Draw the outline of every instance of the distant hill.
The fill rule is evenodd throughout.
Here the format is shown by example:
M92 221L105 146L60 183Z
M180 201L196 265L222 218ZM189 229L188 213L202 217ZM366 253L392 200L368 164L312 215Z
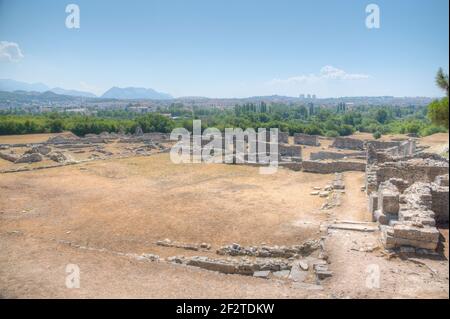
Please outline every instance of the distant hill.
M20 106L27 106L34 105L47 106L51 104L64 105L70 104L79 103L79 97L57 94L51 91L39 92L16 91L12 92L0 91L0 109L9 107Z
M29 83L17 81L9 79L0 79L0 91L12 92L17 91L41 92L48 91L49 87L42 83Z
M50 91L57 94L71 96L75 96L86 97L95 98L96 96L95 94L88 92L73 90L68 90L60 88L54 88L50 90Z
M129 87L125 88L113 87L107 91L101 96L102 98L125 99L145 99L164 100L173 99L173 97L169 94L158 92L152 89Z
M7 92L23 91L26 92L36 92L41 93L49 91L60 95L73 96L88 97L93 98L97 97L93 93L81 91L73 90L67 90L59 87L55 88L50 88L46 85L42 83L29 83L7 79L0 79L0 91Z

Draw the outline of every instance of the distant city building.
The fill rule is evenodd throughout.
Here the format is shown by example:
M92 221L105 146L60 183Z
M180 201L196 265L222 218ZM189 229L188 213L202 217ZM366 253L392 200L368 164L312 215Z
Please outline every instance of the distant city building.
M83 108L74 108L72 109L66 109L65 111L69 113L87 114L87 109Z
M312 99L316 99L316 95L314 93L312 96Z
M305 99L305 94L300 94L299 97L301 99Z

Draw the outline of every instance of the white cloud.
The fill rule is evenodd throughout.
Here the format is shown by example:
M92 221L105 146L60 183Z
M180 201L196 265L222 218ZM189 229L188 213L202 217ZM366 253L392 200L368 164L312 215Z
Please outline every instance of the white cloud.
M362 74L356 74L348 73L345 71L328 65L321 68L318 74L314 74L302 75L291 77L284 79L273 79L267 83L271 85L284 84L314 83L324 80L355 80L368 79L370 75Z
M22 59L24 56L18 44L13 42L1 41L0 42L0 61L3 61L16 62Z

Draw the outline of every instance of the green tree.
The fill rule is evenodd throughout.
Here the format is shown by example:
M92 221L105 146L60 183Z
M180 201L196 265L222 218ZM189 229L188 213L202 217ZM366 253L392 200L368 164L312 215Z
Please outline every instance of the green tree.
M442 126L448 129L449 127L449 112L448 97L447 97L440 100L436 100L431 103L428 107L428 117L431 121L433 124Z
M448 98L449 94L449 78L448 74L445 74L442 68L439 68L439 69L436 75L436 78L435 78L437 86L439 87L446 92Z
M449 78L448 74L445 74L441 67L439 69L436 76L436 82L437 86L444 90L447 96L440 100L436 100L431 103L428 107L428 117L433 124L439 125L449 128L449 122L448 124L449 116L449 107L448 103L449 91Z
M383 109L378 109L380 110L377 110L375 117L378 122L382 124L383 124L387 121L388 117L388 115L387 111Z

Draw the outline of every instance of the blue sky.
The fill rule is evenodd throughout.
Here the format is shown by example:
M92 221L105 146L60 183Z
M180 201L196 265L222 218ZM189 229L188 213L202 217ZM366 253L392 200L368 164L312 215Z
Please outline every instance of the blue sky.
M99 94L113 86L130 86L149 87L178 96L239 97L275 94L297 96L302 93L316 94L320 97L375 95L416 96L443 96L434 84L434 76L440 65L448 72L449 46L449 0L308 0L152 0L145 1L61 0L0 0L0 40L4 48L20 49L19 55L13 58L0 53L0 77L29 82L43 82L50 86L84 90ZM376 2L381 11L380 29L366 29L366 5ZM66 15L65 8L70 2L80 6L80 29L68 29L65 25Z

